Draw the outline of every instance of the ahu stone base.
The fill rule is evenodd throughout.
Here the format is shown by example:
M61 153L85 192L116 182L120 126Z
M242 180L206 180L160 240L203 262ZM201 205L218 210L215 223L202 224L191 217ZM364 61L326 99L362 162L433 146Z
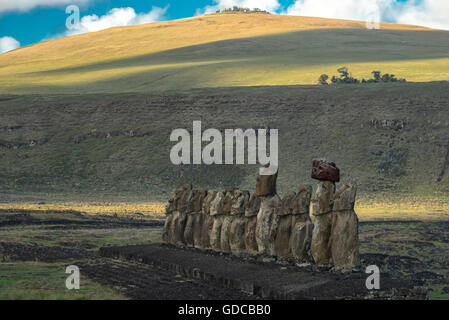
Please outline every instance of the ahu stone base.
M259 263L260 256L236 257L231 254L220 253L210 250L174 246L170 244L160 243L151 243L153 244L115 247L105 247L100 249L100 256L109 258L126 260L130 262L136 261L145 264L189 278L202 281L217 287L236 289L247 294L249 299L336 299L426 299L426 290L416 287L412 281L403 279L395 279L383 275L380 290L368 290L365 283L367 276L365 272L340 273L330 272L329 268L308 264L304 266L298 266L294 264L280 264L273 262Z

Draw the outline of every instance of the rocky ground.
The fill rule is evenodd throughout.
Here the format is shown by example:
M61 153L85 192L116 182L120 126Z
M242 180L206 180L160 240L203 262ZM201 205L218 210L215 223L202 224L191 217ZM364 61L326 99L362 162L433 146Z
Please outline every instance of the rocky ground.
M112 217L88 217L75 212L42 213L26 212L1 212L0 217L0 299L6 299L11 297L8 292L17 292L14 297L24 299L44 296L41 288L47 286L44 281L51 281L39 275L38 268L54 266L60 277L51 289L64 293L64 298L71 298L66 296L64 265L75 264L79 265L83 277L87 277L90 282L97 283L110 290L125 298L138 299L255 299L259 298L235 289L218 287L206 281L178 275L176 272L155 267L135 261L114 259L99 255L99 248L104 247L131 245L144 245L160 241L162 225L161 221L150 220L143 217L128 218ZM423 287L428 290L427 297L431 299L449 299L449 270L448 266L449 240L449 222L426 223L409 221L411 222L365 222L360 224L361 256L363 265L377 264L380 268L382 278L408 283L413 287ZM334 271L325 268L321 270L310 270L322 272L325 277ZM272 262L279 268L292 266ZM305 268L316 268L311 265ZM33 296L27 292L34 292Z

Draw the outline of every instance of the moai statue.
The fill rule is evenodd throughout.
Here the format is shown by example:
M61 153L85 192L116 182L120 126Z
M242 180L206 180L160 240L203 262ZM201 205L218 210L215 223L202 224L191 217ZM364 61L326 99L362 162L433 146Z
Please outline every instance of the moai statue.
M211 215L211 206L212 202L216 196L217 192L215 191L207 191L207 195L203 201L202 210L202 218L201 233L201 237L199 242L198 247L202 248L207 249L211 248L210 235L211 235L214 219ZM194 246L197 246L196 241Z
M179 192L181 191L175 191L174 195L168 199L165 210L166 217L163 229L162 238L163 241L169 243L171 242L171 235L170 230L173 219L173 215L174 213L177 209L177 201L179 197Z
M193 247L194 245L193 236L194 222L196 214L195 210L194 212L189 210L186 214L186 220L185 224L183 237L184 241L183 241L186 246ZM197 190L192 190L192 198L191 196L190 202L194 201L193 200L197 195ZM194 206L189 204L189 205L185 207L190 209L190 208Z
M210 246L213 250L217 251L221 251L221 231L224 218L223 213L223 204L225 196L222 192L217 192L216 197L212 200L210 208L210 214L213 219L212 229L210 235Z
M277 171L275 174L271 175L258 175L256 181L256 194L257 196L261 196L268 197L276 195L276 185L278 173ZM263 167L267 168L269 167L269 163Z
M191 185L184 185L182 190L178 193L179 197L177 199L176 204L177 210L173 214L172 221L170 227L170 243L178 245L185 245L184 236L184 232L187 218L187 214L192 211L191 200L193 194Z
M290 244L293 257L298 261L305 262L310 260L310 250L312 239L313 225L309 215L310 209L310 204L312 193L312 187L309 185L301 185L294 199L292 218L292 230L290 240Z
M261 202L261 197L259 197L255 194L252 194L247 205L245 209L245 217L246 221L244 239L246 251L249 253L255 254L258 253L258 248L256 238L257 215L259 211Z
M195 228L199 240L200 235L199 234L201 230L201 214L200 216L202 206L202 202L205 196L205 190L192 190L192 195L188 206L185 206L186 210L188 210L187 215L186 223L184 231L184 243L188 246L194 246L195 244L194 238L195 234Z
M291 241L290 241L292 229L292 224L294 204L296 196L296 193L290 191L283 197L281 206L277 213L279 217L279 225L277 231L275 242L275 249L278 257L283 257L288 258L293 257L291 247Z
M193 222L193 243L195 247L201 247L201 237L202 227L204 220L204 216L202 212L203 202L207 195L207 191L200 189L202 190L198 190L196 195L194 198L193 206L195 214L195 218Z
M226 252L231 252L229 237L230 237L231 225L233 220L233 216L231 216L231 209L234 196L236 189L227 189L224 196L222 212L223 216L223 220L220 235L220 245L221 251Z
M354 210L357 186L349 183L344 183L339 189L335 195L333 209L333 219L331 236L330 240L331 254L333 263L338 266L350 268L356 268L360 266L358 229L358 218Z
M313 160L312 178L319 180L316 191L312 199L312 213L315 217L312 237L311 252L315 263L320 264L328 264L332 262L332 259L329 244L333 218L332 214L335 190L335 182L339 182L339 170L334 163L325 159Z
M261 197L261 205L257 216L256 235L256 240L258 247L258 253L268 256L276 256L275 243L277 229L279 222L279 217L276 212L280 209L282 203L280 198L276 193L276 188L277 172L273 175L258 175L256 185L256 195Z
M229 240L229 245L232 253L237 254L245 251L245 232L246 220L244 216L246 208L249 202L250 195L249 191L235 190L233 195L231 209L230 213L233 218L230 229Z

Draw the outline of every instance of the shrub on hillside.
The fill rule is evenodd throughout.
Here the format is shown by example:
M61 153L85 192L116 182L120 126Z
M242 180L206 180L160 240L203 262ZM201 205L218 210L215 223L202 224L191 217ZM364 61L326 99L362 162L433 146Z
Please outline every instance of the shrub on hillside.
M318 80L318 83L322 85L328 85L327 79L328 81L329 77L327 74L324 74L320 76Z
M347 67L342 67L337 70L340 76L332 76L331 81L334 84L356 84L363 83L361 84L372 83L379 83L384 82L382 83L401 82L406 82L406 79L400 79L396 78L394 74L383 74L379 71L372 71L373 77L374 78L366 80L364 79L360 80L353 77L352 76L349 71ZM318 78L318 83L322 85L326 85L330 84L326 81L330 78L327 74L323 74Z
M217 10L216 13L234 13L238 12L249 13L264 13L269 14L269 12L265 10L262 10L258 8L254 8L252 11L250 8L244 8L236 6L233 6L233 8L226 8L221 10Z
M408 154L408 150L401 148L395 148L397 149L392 149L386 152L377 167L380 173L388 176L397 177L401 176L405 174L405 166L407 162Z

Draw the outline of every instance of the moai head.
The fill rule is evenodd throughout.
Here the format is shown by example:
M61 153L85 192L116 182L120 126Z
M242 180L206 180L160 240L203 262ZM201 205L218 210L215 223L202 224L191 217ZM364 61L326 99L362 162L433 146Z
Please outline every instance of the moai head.
M293 210L293 214L299 215L302 214L309 214L310 210L310 205L312 193L312 186L308 185L301 185L295 198L294 206Z
M213 216L218 215L222 215L223 213L223 205L225 194L224 196L223 192L217 192L216 195L212 201L210 207L210 215Z
M193 202L193 211L197 213L202 211L202 208L203 202L207 194L207 191L203 190L194 190L193 195L192 204Z
M206 215L210 215L210 211L212 202L214 199L217 193L216 191L209 191L211 190L207 191L207 194L204 200L203 201L202 209L202 213Z
M236 189L233 193L231 201L231 209L230 214L233 215L241 215L245 214L245 209L249 201L250 195L249 191Z
M186 183L183 187L177 206L178 207L178 211L182 213L190 213L194 211L193 208L193 204L192 200L194 191L193 192L192 185Z
M296 193L291 191L288 191L285 195L282 200L282 204L280 210L278 210L278 215L289 215L294 213L295 201L296 197Z
M260 175L260 173L257 177L256 184L256 195L259 196L272 196L276 194L276 182L278 174L278 172L277 172L273 175ZM264 166L264 167L268 168L270 164L268 164Z
M340 211L353 210L354 208L357 188L356 185L349 183L344 183L339 189L336 193L334 199L333 210L336 212Z
M225 191L224 195L222 211L222 214L226 215L230 215L231 213L232 201L234 194L234 192L237 190L233 188L229 188Z
M339 182L340 180L340 173L338 168L337 168L335 163L324 158L319 159L314 159L312 162L312 171L311 178L322 181L326 181Z
M169 198L165 208L165 214L168 215L173 213L176 209L175 197L173 196Z
M247 204L245 208L245 215L246 217L250 217L257 216L258 213L260 208L261 203L261 199L262 198L258 197L255 193L251 195Z
M184 185L182 189L178 191L176 191L176 200L175 198L176 203L177 211L182 212L184 209L186 197L187 198L192 188L192 186L187 184L185 185Z
M183 190L175 190L173 196L171 196L168 200L165 210L166 215L171 214L180 209L177 207L180 205L179 203L183 193Z
M330 181L320 181L317 186L317 190L313 196L312 201L313 205L312 210L312 214L316 216L328 213L332 211L333 207L334 198L335 190L335 183Z

